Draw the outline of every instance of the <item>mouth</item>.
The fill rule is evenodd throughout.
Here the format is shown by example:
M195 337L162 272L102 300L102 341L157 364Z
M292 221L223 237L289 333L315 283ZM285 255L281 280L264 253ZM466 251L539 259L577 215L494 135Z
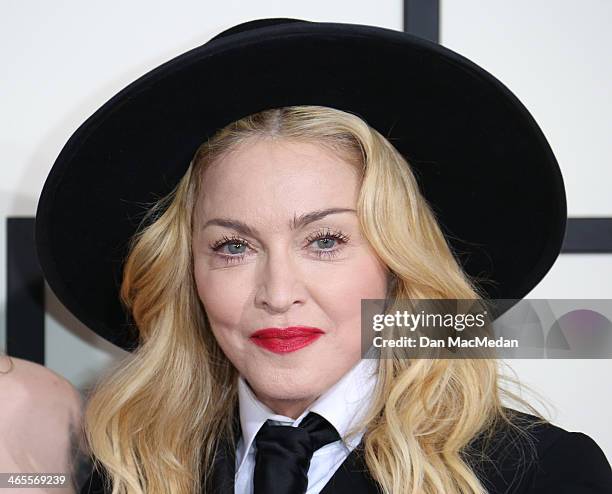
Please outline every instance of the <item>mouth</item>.
M287 353L295 351L305 347L312 343L325 333L322 329L314 327L300 326L293 326L284 328L263 328L252 333L250 337L250 341L259 346L275 353Z

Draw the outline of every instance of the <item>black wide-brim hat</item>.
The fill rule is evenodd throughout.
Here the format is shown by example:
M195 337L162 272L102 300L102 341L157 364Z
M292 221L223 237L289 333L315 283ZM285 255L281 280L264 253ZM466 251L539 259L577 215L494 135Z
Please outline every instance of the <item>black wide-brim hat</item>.
M323 105L355 114L388 139L411 164L421 188L467 275L492 280L481 285L489 298L521 299L545 276L560 252L566 226L566 201L563 180L555 157L540 128L518 98L496 78L466 58L442 46L399 31L371 26L278 18L257 20L240 24L143 75L106 102L77 129L60 152L43 187L37 210L35 231L37 254L47 282L60 301L83 323L104 338L131 352L138 343L133 321L121 305L118 294L128 242L143 216L143 204L150 204L171 191L185 173L198 146L222 127L240 118L265 109L294 105Z

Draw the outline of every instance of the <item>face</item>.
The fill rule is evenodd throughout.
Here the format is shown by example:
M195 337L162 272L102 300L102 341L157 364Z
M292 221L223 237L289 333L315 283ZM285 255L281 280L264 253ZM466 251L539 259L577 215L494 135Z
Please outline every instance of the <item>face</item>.
M245 142L206 170L196 208L193 238L194 274L198 292L219 345L261 401L277 413L296 417L359 361L361 354L361 298L385 298L387 270L361 233L355 210L358 192L358 172L349 164L326 148L310 143L286 140L252 139ZM268 346L255 343L265 341L251 336L255 332L269 327L284 330L289 327L318 328L322 333L288 339L270 338Z

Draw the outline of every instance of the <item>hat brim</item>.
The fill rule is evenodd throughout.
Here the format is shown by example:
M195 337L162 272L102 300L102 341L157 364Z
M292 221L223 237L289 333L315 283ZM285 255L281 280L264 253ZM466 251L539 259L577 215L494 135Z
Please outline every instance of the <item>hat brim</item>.
M218 37L152 70L115 95L80 126L62 149L45 183L38 203L35 236L38 256L47 281L61 302L93 331L128 351L138 344L130 318L119 303L118 292L127 244L144 212L143 207L171 191L184 174L197 147L226 124L263 109L295 105L324 105L356 114L386 137L407 159L413 167L423 193L434 210L443 229L468 275L488 278L493 283L482 286L490 298L522 298L545 276L560 252L565 230L567 212L563 179L553 153L543 133L524 105L496 78L466 58L446 48L399 31L363 25L313 22L294 22L268 25Z

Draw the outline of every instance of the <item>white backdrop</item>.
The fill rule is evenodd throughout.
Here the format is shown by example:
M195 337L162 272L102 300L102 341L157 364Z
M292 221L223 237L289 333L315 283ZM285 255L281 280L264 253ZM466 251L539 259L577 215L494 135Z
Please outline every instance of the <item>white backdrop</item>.
M402 30L402 0L282 2L278 0L206 2L191 0L167 2L146 0L81 2L77 0L4 0L0 5L0 51L3 69L0 81L0 214L3 220L8 216L34 216L39 193L51 165L71 133L104 102L136 78L165 61L204 42L222 30L240 22L263 17L294 17L308 20L350 22ZM441 0L440 43L474 60L505 83L529 109L549 140L563 170L568 194L569 216L612 216L612 165L612 117L612 66L610 62L612 1L528 0ZM563 427L588 433L601 445L612 463L612 429L610 425L612 360L509 360L521 379L541 393L553 407L552 421ZM47 288L46 366L65 376L82 391L123 354L74 320ZM528 298L612 298L612 255L563 255ZM0 347L5 347L5 282L0 285ZM6 279L5 225L0 228L0 278Z

